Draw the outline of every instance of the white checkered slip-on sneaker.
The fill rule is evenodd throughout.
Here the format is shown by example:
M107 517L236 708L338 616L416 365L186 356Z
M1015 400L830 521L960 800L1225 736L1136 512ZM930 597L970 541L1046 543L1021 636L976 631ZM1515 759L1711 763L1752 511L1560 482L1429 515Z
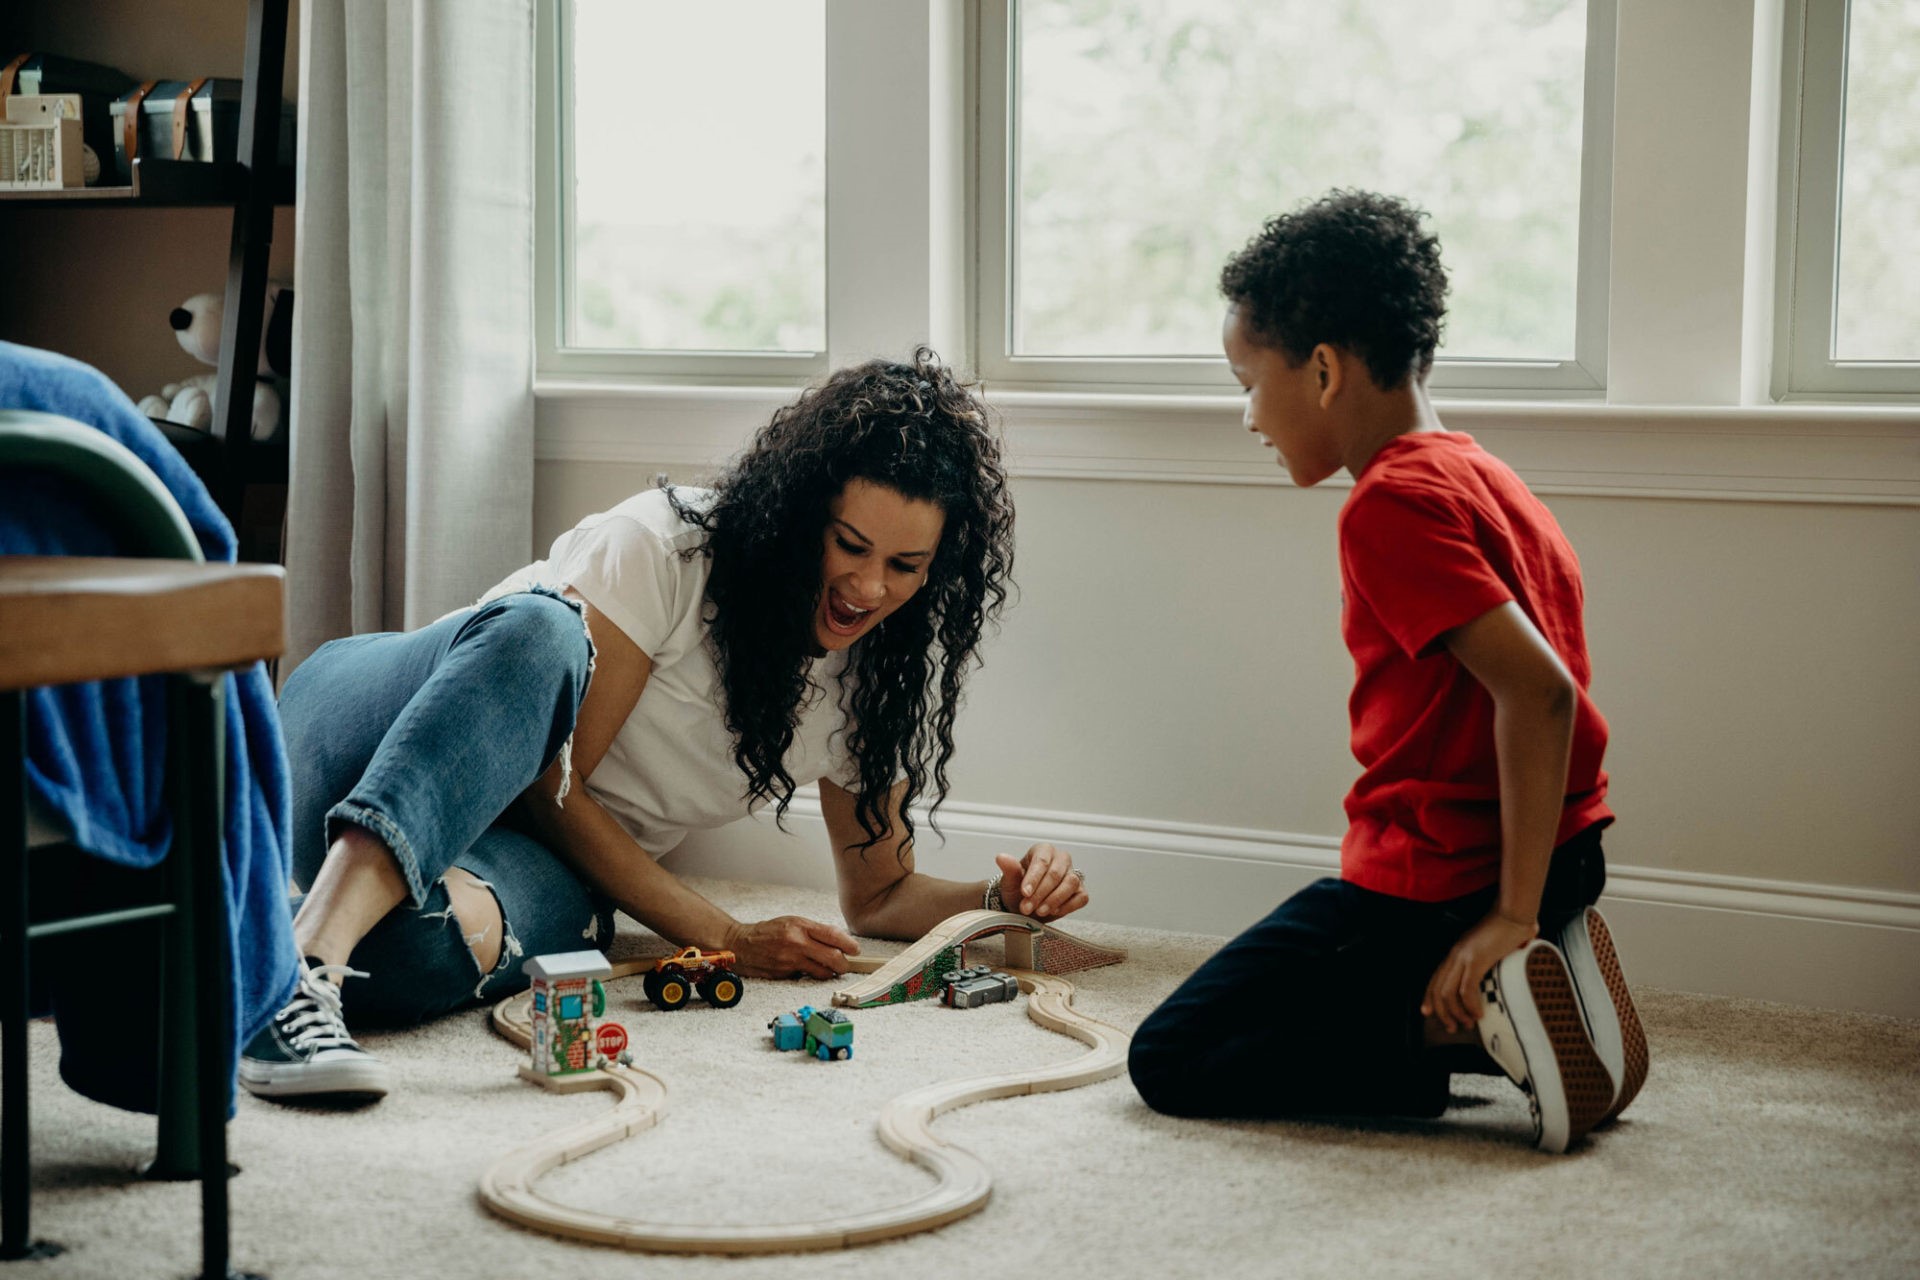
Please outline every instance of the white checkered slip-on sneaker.
M1538 939L1500 961L1481 983L1487 1010L1477 1026L1485 1050L1528 1095L1538 1149L1555 1154L1566 1151L1599 1122L1615 1099L1614 1083L1592 1042L1563 956L1550 942Z
M1630 1104L1643 1085L1648 1072L1650 1057L1643 1025L1638 1017L1607 925L1597 908L1588 907L1562 930L1557 939L1597 1053L1618 1087L1613 1101L1599 1124L1608 1124Z

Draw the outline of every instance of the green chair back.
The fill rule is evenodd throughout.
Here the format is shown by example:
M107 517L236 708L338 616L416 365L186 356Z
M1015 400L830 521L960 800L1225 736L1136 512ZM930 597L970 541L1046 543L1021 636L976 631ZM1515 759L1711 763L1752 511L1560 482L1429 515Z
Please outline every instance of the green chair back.
M127 555L200 561L205 558L184 513L161 482L135 454L103 432L59 415L23 410L0 410L0 468L33 469L54 474L82 486L98 504L100 518L124 537Z

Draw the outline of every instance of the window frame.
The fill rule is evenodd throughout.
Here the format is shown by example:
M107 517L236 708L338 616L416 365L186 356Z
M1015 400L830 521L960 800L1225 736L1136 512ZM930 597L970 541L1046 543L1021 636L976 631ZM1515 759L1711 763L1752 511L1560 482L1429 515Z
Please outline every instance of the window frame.
M1234 385L1223 357L1060 357L1011 355L1014 262L1010 251L1018 175L1012 166L1017 112L1018 53L1013 37L1019 0L981 0L978 10L976 185L977 257L971 289L976 318L973 345L980 375L991 385L1023 390L1189 393ZM1598 398L1606 392L1617 0L1588 0L1584 88L1574 355L1568 360L1449 358L1437 361L1428 386L1447 395L1492 398Z
M586 348L567 345L565 331L570 302L567 293L575 276L573 237L567 234L574 212L565 161L573 154L573 94L566 91L572 59L572 0L536 0L536 144L534 315L536 373L549 379L610 378L640 383L795 386L827 372L833 329L832 286L830 277L823 301L827 342L821 350L810 352L741 352ZM821 243L824 257L830 230Z
M1920 361L1840 361L1831 356L1836 314L1848 50L1851 0L1787 0L1781 79L1781 146L1775 352L1772 394L1778 400L1905 400L1920 390Z

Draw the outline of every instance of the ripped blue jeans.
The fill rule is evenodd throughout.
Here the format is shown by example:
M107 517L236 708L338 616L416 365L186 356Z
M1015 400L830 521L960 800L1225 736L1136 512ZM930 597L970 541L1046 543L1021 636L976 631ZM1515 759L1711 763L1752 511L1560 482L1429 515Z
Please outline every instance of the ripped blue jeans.
M361 635L327 643L301 664L288 680L279 700L293 780L293 870L296 886L311 885L342 822L364 827L389 845L408 885L409 897L381 920L354 950L350 963L371 976L343 984L345 1015L356 1025L404 1026L503 997L527 986L521 967L526 956L604 947L612 939L612 908L544 846L505 819L514 800L570 747L576 717L590 677L593 652L578 608L556 594L533 590L463 611L412 632ZM482 973L441 877L459 867L491 889L505 922L498 963Z

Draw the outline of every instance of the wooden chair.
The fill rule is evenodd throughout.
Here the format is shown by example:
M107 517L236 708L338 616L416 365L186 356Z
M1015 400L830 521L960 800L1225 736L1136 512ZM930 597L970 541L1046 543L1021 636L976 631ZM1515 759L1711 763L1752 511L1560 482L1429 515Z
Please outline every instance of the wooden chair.
M179 505L135 455L101 432L53 415L0 410L0 468L55 474L79 485L126 545L152 558L0 556L0 1038L0 1260L49 1256L62 1246L31 1240L27 1057L30 943L38 938L159 918L163 923L159 1151L149 1176L202 1182L203 1274L208 1280L229 1278L226 1140L228 1026L227 909L223 884L224 673L282 653L284 571L275 565L206 563ZM26 799L26 691L35 687L157 673L170 674L166 787L175 833L164 871L165 899L148 905L29 923L29 859L91 856L74 849L29 848Z

